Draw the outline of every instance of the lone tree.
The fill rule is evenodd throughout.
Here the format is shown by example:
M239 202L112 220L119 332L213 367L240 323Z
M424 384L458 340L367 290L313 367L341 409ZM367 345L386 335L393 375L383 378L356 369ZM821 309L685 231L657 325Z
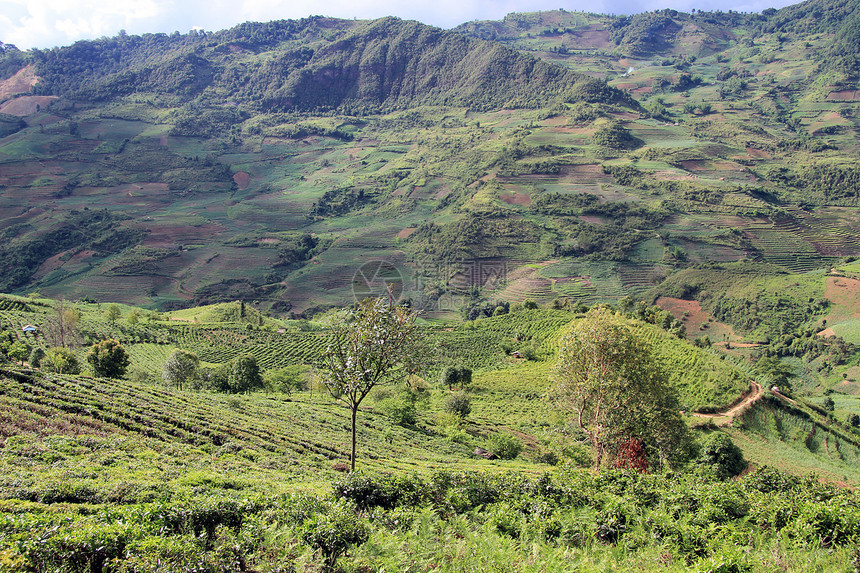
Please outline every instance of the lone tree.
M462 366L448 366L442 370L440 377L440 381L450 389L458 385L462 388L468 387L471 383L472 379L472 371L470 368Z
M74 353L70 350L62 347L56 347L48 350L41 362L41 366L43 370L60 374L80 374L80 364Z
M374 387L401 379L413 371L416 337L415 313L405 306L394 306L388 298L369 298L361 302L333 332L332 339L322 356L318 367L321 381L333 397L347 404L351 411L351 448L350 463L351 471L355 471L356 447L356 418L359 405Z
M105 316L111 324L114 324L117 319L121 316L121 311L120 307L116 304L110 304L105 312Z
M233 393L249 393L255 389L262 389L264 386L262 377L255 356L248 354L243 354L232 361L228 378L228 383L229 391Z
M97 376L109 378L119 378L124 375L130 363L130 359L124 347L117 341L113 339L107 339L93 345L87 355L86 358L92 367L94 372Z
M163 368L162 377L167 386L175 387L181 390L197 376L197 372L199 360L196 354L180 349L176 349L168 358Z
M631 439L637 440L658 465L681 461L689 457L692 441L680 415L675 397L644 343L605 309L590 311L586 318L578 321L563 339L553 374L552 398L557 406L571 415L573 423L585 434L595 453L594 468L599 469L606 455L617 458Z

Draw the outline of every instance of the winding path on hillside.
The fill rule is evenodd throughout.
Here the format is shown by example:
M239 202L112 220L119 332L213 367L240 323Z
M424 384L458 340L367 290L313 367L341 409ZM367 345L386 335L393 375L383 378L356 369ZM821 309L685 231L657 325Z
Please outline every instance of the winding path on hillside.
M757 382L751 381L752 391L735 404L723 410L713 413L693 413L694 416L703 418L716 419L720 419L719 426L727 426L731 424L735 418L764 395L764 388Z

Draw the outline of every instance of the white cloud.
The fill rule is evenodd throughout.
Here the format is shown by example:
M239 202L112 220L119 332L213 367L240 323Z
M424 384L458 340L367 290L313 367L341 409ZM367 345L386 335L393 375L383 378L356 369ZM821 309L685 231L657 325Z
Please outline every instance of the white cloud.
M449 28L473 19L499 19L507 13L557 9L580 10L603 13L626 14L667 7L689 12L691 8L748 11L758 11L771 6L780 7L790 4L792 0L437 0L415 2L396 0L329 0L323 4L303 0L0 0L0 41L16 44L21 48L67 45L77 40L114 35L124 28L128 33L187 31L195 27L211 30L224 29L245 21L263 21L304 17L315 14L346 18L371 18L392 15Z

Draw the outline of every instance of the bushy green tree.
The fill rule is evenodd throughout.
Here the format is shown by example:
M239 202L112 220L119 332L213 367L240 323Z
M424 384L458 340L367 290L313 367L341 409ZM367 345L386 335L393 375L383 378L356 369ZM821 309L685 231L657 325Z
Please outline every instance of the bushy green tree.
M415 347L417 340L415 320L417 315L408 307L392 305L389 298L370 298L362 301L354 311L350 312L346 319L333 329L332 340L324 352L318 365L321 380L332 396L348 405L351 412L351 447L350 462L351 470L355 471L356 447L356 419L358 407L371 390L377 386L404 379L414 368L416 358Z
M449 395L445 400L443 406L443 410L447 412L455 415L462 419L468 417L472 410L471 405L471 398L468 393L460 391Z
M308 385L308 375L307 368L303 366L295 365L282 368L266 370L263 374L263 379L264 387L267 392L280 392L289 395L295 391L305 390Z
M642 340L607 309L600 308L591 310L586 317L577 321L562 339L557 361L553 370L552 398L557 407L569 416L574 426L586 436L595 453L594 467L599 469L607 454L612 456L617 445L634 438L640 441L656 464L679 463L688 456L691 442L688 431L679 414L676 396Z
M263 388L263 380L255 357L250 354L244 354L232 360L228 382L230 392L235 393L249 393L253 390Z
M46 354L43 348L36 346L31 352L28 358L28 361L31 367L36 368L40 368L42 361Z
M110 304L105 312L105 316L108 321L112 324L121 316L121 310L119 306L115 304Z
M440 376L441 383L451 389L456 386L463 388L467 387L471 384L472 378L472 371L470 368L460 365L456 366L448 366L444 368Z
M181 390L189 385L196 378L199 363L199 359L196 354L180 349L176 349L168 358L162 370L162 377L166 385L171 387L175 387Z
M508 460L516 458L521 452L523 448L523 442L516 437L508 433L503 432L499 432L490 437L488 444L488 450L501 459Z
M62 374L79 374L81 369L80 364L76 356L71 350L61 347L56 347L48 350L45 357L42 360L42 369L51 372Z
M119 378L124 375L130 363L130 359L124 347L117 341L113 339L107 339L93 345L87 355L86 359L92 367L95 375L108 378Z
M7 351L8 357L12 360L19 362L23 365L24 362L30 354L31 350L27 344L21 341L16 341L10 345Z
M699 456L696 460L696 465L700 467L703 471L720 479L725 479L739 475L748 465L739 447L733 443L729 436L721 432L712 432L705 440L701 447Z

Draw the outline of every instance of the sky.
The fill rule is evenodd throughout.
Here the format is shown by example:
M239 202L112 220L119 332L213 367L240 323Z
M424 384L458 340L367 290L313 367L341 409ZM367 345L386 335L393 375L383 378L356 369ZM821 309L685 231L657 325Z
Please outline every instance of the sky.
M688 12L692 9L749 12L757 12L770 7L778 8L797 3L801 0L422 0L418 2L407 0L329 0L323 3L301 0L0 0L0 41L24 49L68 45L78 40L112 36L124 29L128 34L187 32L193 29L216 31L247 21L266 21L320 15L344 18L373 18L392 15L446 28L473 20L502 19L506 13L559 9L621 15L665 8Z

